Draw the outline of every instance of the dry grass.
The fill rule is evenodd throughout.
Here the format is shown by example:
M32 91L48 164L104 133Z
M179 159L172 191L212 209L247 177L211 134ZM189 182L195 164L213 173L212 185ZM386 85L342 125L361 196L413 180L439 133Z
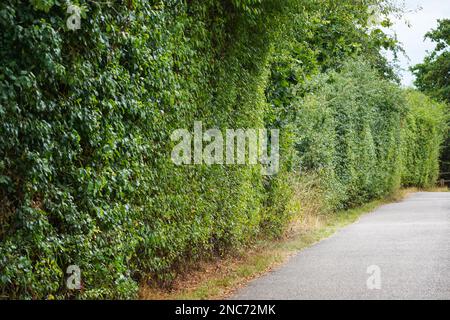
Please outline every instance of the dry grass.
M308 196L310 201L300 201L304 204L301 209L301 214L297 215L297 219L293 220L284 238L277 241L261 240L251 247L245 248L245 251L216 260L199 262L196 269L181 275L177 278L170 289L164 289L152 287L146 284L141 285L140 299L222 299L231 296L236 290L255 278L283 264L294 254L300 250L328 237L344 226L354 222L362 215L372 211L383 204L402 200L410 193L420 191L415 188L404 189L400 190L393 195L385 199L373 201L358 208L329 214L320 214L321 208L317 201L311 198L312 194L303 188L303 193L296 194L296 199L303 200ZM445 187L426 191L449 191ZM297 204L291 204L296 207Z

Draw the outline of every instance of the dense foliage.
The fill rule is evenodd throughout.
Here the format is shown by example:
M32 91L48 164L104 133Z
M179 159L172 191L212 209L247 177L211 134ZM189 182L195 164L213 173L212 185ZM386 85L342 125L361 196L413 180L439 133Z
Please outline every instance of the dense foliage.
M438 99L450 102L450 23L450 19L438 20L438 25L436 29L427 33L425 37L436 43L435 49L424 59L423 63L416 65L412 69L416 77L415 84L420 91L423 91Z
M416 77L415 84L419 90L438 100L445 102L450 106L450 19L438 20L438 25L436 29L427 33L425 37L436 43L435 49L425 58L423 62L413 67L412 70ZM450 133L447 133L445 145L441 158L441 164L442 178L450 180ZM448 108L446 112L450 113Z
M399 89L389 81L389 67L379 55L379 48L395 45L377 29L369 28L370 9L379 4L382 11L384 1L346 1L342 10L332 5L335 1L237 0L150 1L124 0L113 6L107 2L79 1L82 17L80 30L67 30L67 4L57 0L4 1L0 5L1 48L0 61L0 295L7 297L40 298L130 298L136 295L140 281L168 282L193 261L241 246L261 235L278 236L292 213L287 201L293 193L288 177L301 171L317 176L334 208L352 206L387 193L400 186L402 163L406 163L407 183L428 185L433 182L441 119L432 122L427 115L407 115L412 112L424 112L420 107L410 108ZM195 120L201 120L206 128L248 128L277 127L283 129L281 139L282 164L279 174L273 177L262 176L258 166L193 165L177 166L169 159L173 144L169 138L174 129L192 127ZM66 267L74 264L82 268L82 291L70 291L65 288ZM410 125L408 135L414 138L403 153L403 127ZM430 128L435 139L433 145L420 144ZM367 57L368 64L360 62L343 63L346 59L359 55ZM316 78L312 76L333 68L341 69ZM415 173L415 163L423 164L427 168ZM431 159L422 149L422 145L433 150ZM294 38L289 46L285 40L293 31ZM423 157L410 161L419 152Z
M303 170L318 171L328 185L328 189L336 207L345 207L358 205L368 200L388 194L400 186L401 136L401 120L406 111L406 105L403 99L401 90L395 85L386 80L381 79L373 69L365 63L356 61L345 64L340 73L332 72L320 78L313 84L312 93L296 102L297 109L296 124L297 136L296 145Z
M291 122L294 114L291 109L293 99L306 93L305 83L314 76L331 69L339 70L344 63L350 59L361 56L373 66L383 78L396 79L393 69L381 53L381 49L390 50L396 53L400 48L395 40L382 31L381 26L388 27L391 23L386 13L396 11L382 1L361 1L347 0L335 1L313 0L304 3L302 10L291 12L290 17L291 23L286 27L290 37L278 39L277 48L270 57L270 74L267 95L271 108L269 119L278 126L283 126ZM379 23L374 22L375 14Z
M0 286L4 295L44 299L50 294L60 297L70 294L64 288L64 273L68 265L77 264L83 272L82 298L131 297L137 292L137 282L147 272L166 280L190 259L195 259L209 252L220 252L247 241L258 232L265 201L263 179L257 168L250 166L176 166L170 161L171 142L169 136L175 128L191 128L195 120L202 120L205 126L222 128L263 127L264 91L264 65L270 41L266 27L275 27L276 0L265 6L259 1L194 1L188 5L182 1L124 1L116 6L86 1L83 5L86 17L81 22L81 29L72 32L66 28L66 6L54 1L33 1L29 3L10 0L0 4L0 25L3 30L1 52L1 141L0 188L1 205Z
M402 181L405 186L431 187L435 183L439 175L439 158L442 146L448 130L447 123L448 119L447 106L442 103L438 103L421 93L414 91L406 91L407 104L409 108L406 118L406 124L403 131L403 168Z
M360 61L345 63L340 73L333 72L320 77L312 83L311 93L296 102L296 146L302 168L308 172L316 172L326 184L326 196L335 208L351 207L388 194L403 186L431 187L435 182L439 171L438 159L446 128L446 117L444 105L434 102L423 94L412 91L404 92L394 84L379 77L378 73L367 64Z

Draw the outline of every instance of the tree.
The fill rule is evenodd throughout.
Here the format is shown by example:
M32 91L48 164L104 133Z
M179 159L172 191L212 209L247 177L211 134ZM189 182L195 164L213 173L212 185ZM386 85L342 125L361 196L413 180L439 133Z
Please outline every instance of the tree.
M411 68L416 77L415 84L419 90L425 92L436 99L450 102L450 23L450 19L445 19L441 20L438 20L438 28L429 32L424 36L436 43L436 47L429 55L425 57L424 62Z

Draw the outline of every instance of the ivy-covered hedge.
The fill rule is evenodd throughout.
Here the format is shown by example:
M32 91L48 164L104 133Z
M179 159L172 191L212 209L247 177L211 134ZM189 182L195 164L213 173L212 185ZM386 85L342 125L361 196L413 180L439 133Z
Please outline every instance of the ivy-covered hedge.
M304 173L314 172L320 179L334 208L355 205L399 187L402 172L408 184L418 184L416 166L409 158L422 150L420 135L442 122L425 121L426 116L407 115L420 107L409 108L399 89L363 63L353 62L344 67L342 72L321 76L300 94L279 99L277 90L286 87L284 72L277 78L274 69L277 65L281 26L297 11L304 15L303 1L271 0L168 0L160 1L122 0L110 6L107 2L79 1L83 17L80 30L67 30L67 4L57 0L4 1L0 5L0 118L0 296L12 298L127 298L136 297L139 281L168 282L193 261L241 246L261 235L279 236L290 216L289 199L293 194L288 177L300 167ZM170 134L177 128L192 129L194 121L202 121L207 128L258 128L275 126L281 128L281 154L283 158L279 175L272 177L261 176L259 166L177 166L172 163ZM77 264L82 272L82 291L68 291L65 286L66 267ZM432 158L422 152L426 167L434 167L440 132L436 127ZM406 135L415 137L418 144L401 142ZM344 52L339 51L326 60L335 63ZM289 114L281 116L273 110L279 107ZM414 122L407 134L401 129ZM322 32L315 19L314 32ZM427 175L427 184L432 183L433 175Z
M171 144L170 135L177 128L191 129L195 120L203 121L205 128L263 128L265 76L265 63L271 41L271 30L277 30L275 18L280 16L278 1L120 1L114 5L81 0L82 17L80 30L68 30L66 24L68 16L64 2L49 0L22 1L8 0L0 4L1 49L0 100L0 292L1 296L31 298L64 297L76 294L84 298L123 298L135 296L143 275L152 274L152 281L167 281L190 261L211 253L220 253L253 239L264 222L263 208L267 202L266 189L275 192L256 166L175 166L170 159ZM64 278L67 265L79 265L82 271L83 289L80 293L66 291Z

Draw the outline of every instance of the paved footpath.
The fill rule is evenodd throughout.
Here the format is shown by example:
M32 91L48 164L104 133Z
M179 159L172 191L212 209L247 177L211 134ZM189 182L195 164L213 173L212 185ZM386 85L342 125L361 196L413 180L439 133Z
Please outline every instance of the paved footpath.
M264 276L253 281L247 286L238 291L232 299L450 299L450 192L419 192L411 195L401 202L385 205L364 216L357 222L342 229L333 236L301 251L290 259L288 263Z

